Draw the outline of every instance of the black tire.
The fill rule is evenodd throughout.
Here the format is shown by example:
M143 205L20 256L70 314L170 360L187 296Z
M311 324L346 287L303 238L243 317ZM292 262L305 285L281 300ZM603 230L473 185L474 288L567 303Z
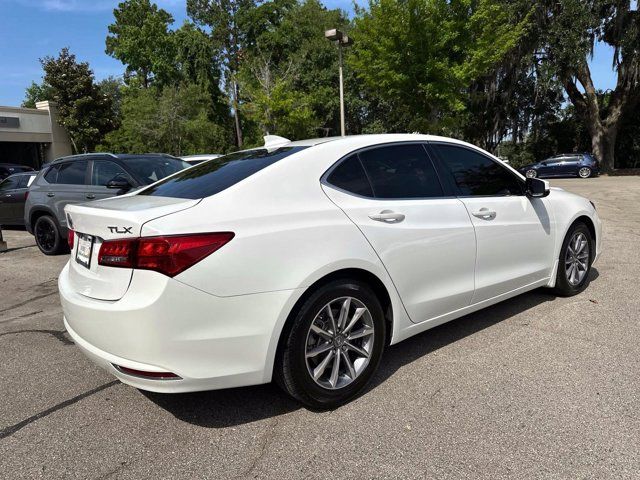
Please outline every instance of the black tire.
M50 215L43 215L36 220L33 230L36 243L41 252L47 255L57 255L63 253L66 247L66 243L61 237L59 228L55 220Z
M283 333L283 337L276 360L274 375L277 384L294 398L310 408L319 410L332 409L346 403L362 392L377 369L384 349L386 338L386 323L380 302L371 289L363 282L347 279L333 281L320 287L310 295L298 309L292 313L292 323ZM342 301L342 297L350 297L362 303L368 309L374 329L372 345L368 363L352 381L346 373L340 378L346 378L350 383L341 388L333 389L324 388L314 380L307 365L306 354L311 324L330 302ZM343 360L342 368L347 368Z
M589 282L591 267L595 253L595 248L594 241L588 228L583 222L577 222L571 226L564 240L560 253L555 286L553 292L557 295L566 297L575 295L581 292L588 286ZM583 234L587 242L588 248L588 258L586 258L587 266L586 273L579 283L573 284L570 282L566 268L567 251L570 243L578 234Z

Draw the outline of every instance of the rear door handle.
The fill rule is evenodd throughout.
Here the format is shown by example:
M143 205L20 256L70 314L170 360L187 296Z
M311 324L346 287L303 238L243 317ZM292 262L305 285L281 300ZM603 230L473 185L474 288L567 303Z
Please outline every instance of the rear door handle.
M95 195L93 194L86 194L86 198L89 199L95 199Z
M488 209L489 208L481 208L481 209L472 213L473 216L486 220L490 220L496 217L496 212Z
M373 220L382 222L387 223L397 223L402 222L405 218L404 214L394 212L390 210L384 210L379 213L369 215L369 218Z
M47 195L49 197L54 197L55 195L56 194L52 192L48 192Z

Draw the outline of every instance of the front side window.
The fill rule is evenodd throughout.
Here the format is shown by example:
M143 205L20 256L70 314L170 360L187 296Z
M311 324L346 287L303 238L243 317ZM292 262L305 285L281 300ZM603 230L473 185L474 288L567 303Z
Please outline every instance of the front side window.
M85 176L88 164L87 160L76 160L58 165L58 171L57 178L55 183L59 184L74 185L85 185Z
M152 156L153 157L137 157L126 159L127 168L136 176L142 180L143 184L148 185L171 175L189 167L188 163L176 158Z
M131 183L131 178L121 166L114 162L107 160L94 160L93 165L93 169L91 179L91 184L95 186L106 186L109 181L125 179Z
M341 162L331 173L327 178L328 183L338 188L354 194L369 197L373 197L373 190L360 161L356 153Z
M418 144L406 144L379 147L361 152L358 154L369 178L376 198L387 199L443 197L443 191L435 170L422 145Z
M18 188L19 180L17 177L10 177L0 182L0 191L5 191L14 189Z
M271 151L264 149L260 149L238 152L224 156L205 162L183 171L140 192L139 195L147 195L191 199L196 199L208 197L226 189L274 163L305 148L299 147L284 147Z
M497 162L482 154L471 149L455 145L443 144L434 144L433 146L442 161L451 174L461 196L496 196L523 195L523 185L515 175Z

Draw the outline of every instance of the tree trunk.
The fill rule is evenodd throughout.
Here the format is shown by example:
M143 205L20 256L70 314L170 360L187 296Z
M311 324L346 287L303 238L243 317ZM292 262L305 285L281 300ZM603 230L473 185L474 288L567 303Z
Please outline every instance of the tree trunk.
M239 107L238 94L238 83L234 80L232 84L233 94L233 104L235 125L237 141L237 145L240 149L243 144L243 138L242 131L240 123L238 107Z

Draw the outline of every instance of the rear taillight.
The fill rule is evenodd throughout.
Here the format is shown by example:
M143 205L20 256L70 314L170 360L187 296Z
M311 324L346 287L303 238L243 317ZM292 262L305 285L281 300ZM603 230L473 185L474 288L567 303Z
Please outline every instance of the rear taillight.
M74 247L75 238L74 231L71 229L69 229L67 238L69 247L72 251Z
M231 231L214 233L179 235L171 236L143 237L134 239L114 240L108 240L103 242L100 248L98 259L99 264L105 266L153 270L168 276L173 277L184 271L214 252L230 241L235 236Z

